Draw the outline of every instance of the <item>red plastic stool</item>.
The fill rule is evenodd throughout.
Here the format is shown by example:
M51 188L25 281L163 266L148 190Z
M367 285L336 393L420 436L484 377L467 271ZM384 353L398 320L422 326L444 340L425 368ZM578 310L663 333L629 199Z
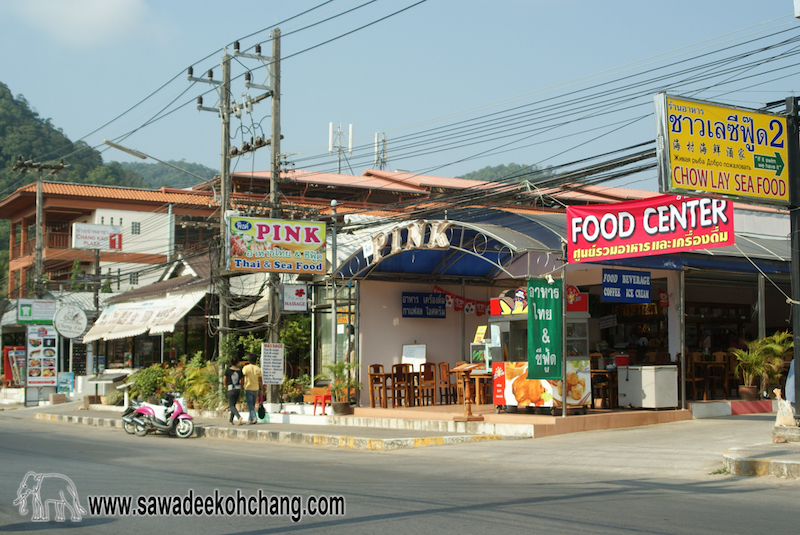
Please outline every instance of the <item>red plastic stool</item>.
M314 404L313 415L316 415L317 405L320 404L321 406L322 415L325 415L326 402L329 406L331 403L331 384L329 384L326 393L321 395L316 395L314 399Z

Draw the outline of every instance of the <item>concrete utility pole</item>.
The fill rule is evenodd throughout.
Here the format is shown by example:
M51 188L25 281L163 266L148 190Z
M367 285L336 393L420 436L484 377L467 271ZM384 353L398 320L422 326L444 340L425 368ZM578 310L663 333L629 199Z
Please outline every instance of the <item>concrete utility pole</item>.
M272 31L273 49L271 67L272 94L271 111L272 120L271 127L271 157L270 202L270 218L279 218L283 215L279 207L280 188L279 184L281 165L280 144L281 134L280 111L280 53L280 30L276 28ZM280 343L280 322L281 318L280 293L280 275L276 273L269 273L269 317L270 327L268 335L268 343ZM280 402L278 385L269 385L267 392L267 403L276 403Z
M24 173L29 169L36 169L38 172L36 186L36 200L35 223L36 228L35 237L34 291L35 297L41 299L43 296L43 228L44 224L43 205L43 193L42 170L45 169L49 170L51 175L55 175L60 171L67 167L62 160L57 164L47 164L37 163L31 158L25 162L20 154L12 169Z
M791 282L792 314L792 326L795 354L800 341L800 137L800 106L797 97L788 97L786 101L787 123L787 140L790 206L789 205L790 221ZM795 411L800 405L800 369L795 358L794 376L795 386Z
M218 328L218 356L221 356L225 336L229 330L229 312L226 302L229 292L228 280L226 276L227 268L226 258L227 242L227 227L225 218L226 212L230 206L229 194L230 190L230 82L231 75L230 68L231 57L225 49L222 61L222 81L213 80L213 71L209 70L207 79L194 77L192 67L188 69L187 79L191 81L208 83L218 87L219 107L204 107L202 97L198 97L197 110L216 112L221 117L222 131L219 220L220 234L220 244L218 270L219 323Z

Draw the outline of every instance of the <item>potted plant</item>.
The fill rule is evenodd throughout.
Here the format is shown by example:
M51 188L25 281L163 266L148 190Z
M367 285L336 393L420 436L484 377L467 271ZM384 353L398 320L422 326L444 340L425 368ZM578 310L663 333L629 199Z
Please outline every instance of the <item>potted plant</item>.
M332 365L324 366L330 372L331 388L331 404L334 414L339 415L350 414L350 401L349 397L351 389L361 388L361 384L353 377L353 371L356 366L354 363L349 363L342 361L338 361Z
M789 334L785 332L777 332L773 335L747 342L745 349L732 348L728 349L737 359L735 373L743 379L744 384L739 386L740 397L745 400L755 400L759 391L765 389L768 384L782 374L783 356L786 351L794 345Z

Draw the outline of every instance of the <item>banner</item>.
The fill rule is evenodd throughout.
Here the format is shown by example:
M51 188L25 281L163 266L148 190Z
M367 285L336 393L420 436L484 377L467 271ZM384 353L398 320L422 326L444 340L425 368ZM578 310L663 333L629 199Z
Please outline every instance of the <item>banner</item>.
M664 195L646 199L601 205L567 206L567 241L569 262L599 262L607 260L665 254L735 245L732 201L721 199L699 199L682 196Z
M325 274L325 247L326 241L325 224L321 222L268 219L249 217L230 217L228 227L228 240L229 248L228 263L230 271L314 274Z
M542 279L529 279L527 284L528 304L528 366L527 379L561 379L562 345L562 281L558 280L551 284Z

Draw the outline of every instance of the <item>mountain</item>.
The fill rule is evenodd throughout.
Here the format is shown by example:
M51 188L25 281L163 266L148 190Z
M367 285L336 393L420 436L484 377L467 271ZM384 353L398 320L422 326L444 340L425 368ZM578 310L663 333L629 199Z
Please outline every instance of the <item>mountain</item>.
M461 176L459 178L492 182L498 182L502 181L511 182L521 182L525 180L529 180L535 182L545 176L549 176L550 172L546 169L542 171L537 165L520 165L515 163L511 163L507 165L488 166L476 171L471 172Z
M175 188L187 188L199 183L201 179L160 163L130 162L123 162L119 164L124 170L132 172L143 178L150 186L158 188L163 186ZM219 173L219 169L212 169L202 165L184 161L165 160L169 164L178 167L207 180Z
M151 186L134 172L125 169L118 163L103 164L101 154L82 141L73 142L58 128L53 125L50 119L42 119L21 94L14 98L8 87L0 81L0 198L3 198L17 189L36 180L37 172L23 172L11 170L20 155L26 160L33 158L37 163L56 163L62 158L68 167L57 174L55 178L47 176L49 180L146 188ZM0 298L6 295L6 282L8 270L8 241L10 225L9 220L0 220Z

